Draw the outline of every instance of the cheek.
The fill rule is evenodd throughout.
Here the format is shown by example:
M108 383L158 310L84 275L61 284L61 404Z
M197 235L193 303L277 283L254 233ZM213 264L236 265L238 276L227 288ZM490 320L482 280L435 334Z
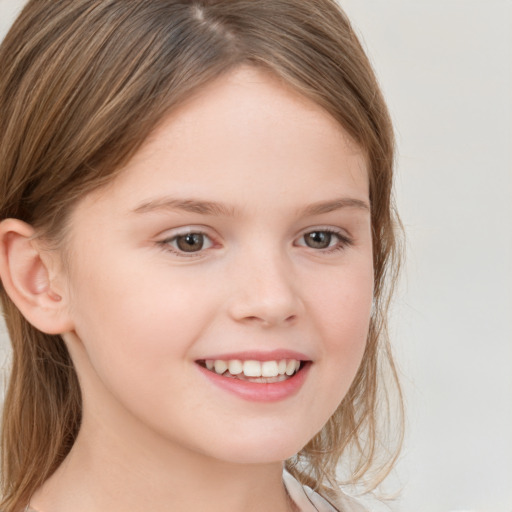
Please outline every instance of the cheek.
M74 303L76 331L82 343L83 349L76 362L84 396L90 407L101 408L106 418L111 416L120 406L154 427L171 424L177 413L174 396L187 396L186 406L195 402L185 384L191 373L190 350L207 324L212 305L209 298L197 293L197 287L188 282L181 282L175 275L173 280L167 281L164 273L151 270L148 265L132 264L128 266L132 272L125 272L122 265L90 269L88 281L83 281L83 276L77 276L76 283L86 282L88 286L75 286Z
M107 264L88 269L87 274L74 276L73 310L77 334L82 341L94 367L101 373L112 371L116 367L123 367L132 374L156 370L172 357L185 358L187 349L200 334L210 315L210 301L190 282L180 282L179 276L173 275L172 279L166 280L166 273L149 265L136 262L125 264L120 257L115 264ZM78 283L88 283L84 287ZM99 260L107 263L104 258Z
M311 306L315 311L316 327L321 336L321 356L326 359L326 377L330 380L332 385L346 392L359 367L366 345L373 301L373 267L371 262L363 259L359 265L340 270L324 280L323 290L318 292Z
M317 318L321 319L320 327L329 331L329 338L336 337L336 333L340 333L342 339L346 340L349 345L352 340L355 344L360 343L361 333L367 334L373 299L373 267L371 261L365 258L355 265L335 269L323 276L321 280L317 276L316 283L311 283L311 291L316 287L316 292L312 291L307 295L311 297L310 304L316 311ZM353 336L348 335L353 332Z

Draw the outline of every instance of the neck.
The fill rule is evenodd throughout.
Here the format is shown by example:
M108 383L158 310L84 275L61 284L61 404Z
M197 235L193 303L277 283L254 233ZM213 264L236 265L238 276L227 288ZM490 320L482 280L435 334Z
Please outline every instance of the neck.
M125 425L120 429L109 429L102 422L89 419L84 416L84 421L78 437L69 455L57 470L34 495L30 505L39 512L98 512L106 510L113 512L139 512L172 510L176 512L199 510L206 512L219 512L227 510L243 510L249 512L261 512L271 510L278 512L287 512L293 509L282 482L282 466L281 462L266 464L238 464L217 460L191 451L174 443L165 443L154 437L141 435L136 429Z

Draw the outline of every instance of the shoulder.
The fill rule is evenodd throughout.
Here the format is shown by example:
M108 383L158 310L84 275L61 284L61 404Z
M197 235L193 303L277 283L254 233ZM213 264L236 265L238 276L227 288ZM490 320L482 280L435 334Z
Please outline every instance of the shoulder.
M304 486L299 482L289 473L285 470L283 473L283 478L285 485L290 497L298 507L300 512L368 512L368 510L354 498L342 493L338 497L335 502L330 501L311 489L310 487Z

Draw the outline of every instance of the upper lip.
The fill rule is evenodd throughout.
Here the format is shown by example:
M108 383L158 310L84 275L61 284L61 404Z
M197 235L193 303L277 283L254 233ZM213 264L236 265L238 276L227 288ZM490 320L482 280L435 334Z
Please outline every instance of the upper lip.
M312 359L304 354L299 352L285 349L277 349L270 351L248 350L247 351L224 353L220 354L211 354L206 357L198 359L198 361L205 360L246 360L265 361L289 359L293 359L301 361L309 361Z

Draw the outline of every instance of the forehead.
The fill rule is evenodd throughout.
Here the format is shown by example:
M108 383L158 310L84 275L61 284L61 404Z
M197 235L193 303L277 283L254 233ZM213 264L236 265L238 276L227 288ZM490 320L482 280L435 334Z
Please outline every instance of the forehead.
M269 71L251 66L242 66L216 79L177 107L154 131L147 140L138 155L144 158L145 153L168 149L173 140L176 148L185 139L194 136L201 137L205 151L212 148L204 142L210 141L214 145L221 137L225 143L231 141L239 147L244 141L255 147L265 145L266 152L274 151L285 142L284 137L275 138L277 130L287 130L282 132L296 148L293 138L297 141L306 135L312 138L310 146L322 144L326 149L331 143L344 151L361 155L361 149L349 136L340 124L323 108L301 94ZM269 137L269 127L275 130Z
M121 195L124 200L152 194L161 186L175 188L185 195L194 196L198 193L219 194L242 203L249 203L256 192L287 191L300 201L313 200L317 188L322 200L326 190L335 183L339 183L340 193L368 198L368 180L365 155L339 123L320 106L298 93L269 72L250 67L241 67L213 81L183 103L164 119L118 176L102 193ZM280 201L284 203L288 197L281 195Z

